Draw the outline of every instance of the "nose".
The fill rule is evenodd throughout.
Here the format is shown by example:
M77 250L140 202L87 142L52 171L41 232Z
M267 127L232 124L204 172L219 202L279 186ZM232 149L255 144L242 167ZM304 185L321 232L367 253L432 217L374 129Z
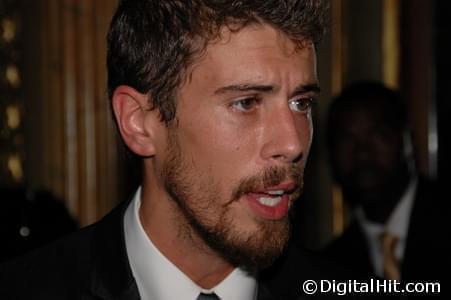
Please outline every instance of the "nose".
M356 160L357 161L367 161L370 156L370 150L367 146L366 144L358 143L357 142L355 146L354 144L353 153Z
M366 136L357 137L354 139L352 147L352 154L355 160L356 161L361 162L365 162L369 160L375 156L373 153L378 150L377 149L377 145L371 142L367 134Z
M287 107L284 107L271 112L269 116L266 120L264 139L261 155L264 160L273 160L285 163L293 163L299 161L308 150L310 146L312 131L312 126L310 117L306 115L297 115Z

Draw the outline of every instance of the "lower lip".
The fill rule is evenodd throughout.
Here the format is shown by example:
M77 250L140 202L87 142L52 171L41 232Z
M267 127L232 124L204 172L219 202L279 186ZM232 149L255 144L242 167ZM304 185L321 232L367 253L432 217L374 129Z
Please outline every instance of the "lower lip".
M284 218L287 216L289 208L289 196L284 194L281 198L281 201L275 206L267 206L260 203L257 199L262 195L256 194L246 194L244 197L245 200L254 214L263 219L270 220L279 220Z

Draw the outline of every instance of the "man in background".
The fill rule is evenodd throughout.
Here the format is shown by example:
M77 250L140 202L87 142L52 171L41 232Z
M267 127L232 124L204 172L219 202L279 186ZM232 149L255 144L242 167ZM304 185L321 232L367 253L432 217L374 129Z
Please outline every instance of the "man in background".
M449 244L449 225L445 225L445 216L450 214L444 209L446 200L440 194L437 185L420 176L416 171L405 104L398 93L376 82L358 82L347 87L332 103L329 111L327 129L329 155L334 178L341 188L344 199L351 209L351 222L342 235L328 246L325 251L329 256L368 277L379 277L407 282L417 280L437 281L443 278L444 265L449 265L449 254L445 254L445 244Z

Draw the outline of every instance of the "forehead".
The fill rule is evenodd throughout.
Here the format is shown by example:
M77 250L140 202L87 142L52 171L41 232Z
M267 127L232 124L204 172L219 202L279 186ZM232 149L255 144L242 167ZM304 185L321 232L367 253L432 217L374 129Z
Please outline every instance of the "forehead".
M248 78L254 80L272 80L267 76L272 77L291 75L297 74L293 80L317 83L316 66L316 55L313 43L308 41L294 42L283 33L268 25L256 24L251 24L237 31L232 31L226 27L222 28L221 32L218 38L208 44L201 57L196 60L191 69L191 78L202 70L209 69L209 72L202 72L211 80L244 80Z
M350 124L367 124L383 128L390 128L394 130L399 130L402 116L398 114L396 110L393 110L389 102L385 101L380 101L376 99L365 100L363 97L360 101L358 99L343 103L336 111L338 124L335 125Z
M273 47L276 41L277 46L287 54L294 52L295 50L304 46L313 44L307 40L292 40L283 32L268 24L253 22L247 25L236 29L232 26L223 26L220 30L218 37L215 39L211 40L209 44L210 50L214 49L219 50L215 47L222 47L220 46L230 44L231 46L235 46L239 48L250 48Z
M385 127L386 124L379 114L373 111L369 111L366 109L359 109L356 108L343 112L338 116L336 127L337 130L356 131L363 131L374 128L378 128Z

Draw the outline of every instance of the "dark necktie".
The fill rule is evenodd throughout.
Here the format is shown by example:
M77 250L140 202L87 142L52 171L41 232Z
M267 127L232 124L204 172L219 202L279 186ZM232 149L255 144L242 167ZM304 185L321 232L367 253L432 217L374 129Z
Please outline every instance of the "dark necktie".
M220 298L214 293L207 294L203 293L200 293L198 297L197 296L197 300L220 300Z

